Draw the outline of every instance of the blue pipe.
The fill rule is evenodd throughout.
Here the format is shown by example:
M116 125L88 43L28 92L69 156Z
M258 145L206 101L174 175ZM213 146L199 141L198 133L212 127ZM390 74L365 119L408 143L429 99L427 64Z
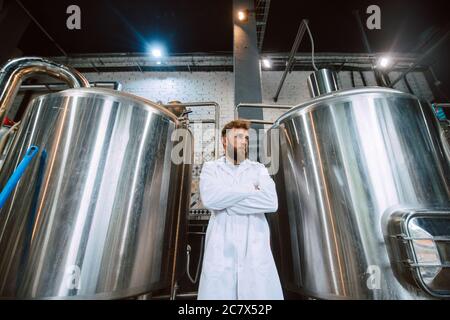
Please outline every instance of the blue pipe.
M438 119L438 120L443 121L447 120L447 119L446 115L442 107L437 106L434 104L432 105L435 112L436 116Z
M6 183L3 189L0 194L0 209L3 207L12 191L13 191L28 166L33 158L37 153L39 149L37 146L31 146L27 151L24 157L16 169Z

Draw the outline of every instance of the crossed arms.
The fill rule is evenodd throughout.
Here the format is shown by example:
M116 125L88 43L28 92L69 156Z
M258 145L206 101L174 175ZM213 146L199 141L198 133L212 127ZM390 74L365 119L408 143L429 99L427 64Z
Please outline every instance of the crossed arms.
M258 170L258 178L259 184L257 188L250 183L243 185L226 186L220 183L220 179L216 178L215 170L211 164L206 163L203 167L200 177L200 193L203 204L208 209L218 211L226 209L229 212L233 212L237 214L254 214L274 212L278 209L278 201L274 182L270 177L266 168L262 165Z

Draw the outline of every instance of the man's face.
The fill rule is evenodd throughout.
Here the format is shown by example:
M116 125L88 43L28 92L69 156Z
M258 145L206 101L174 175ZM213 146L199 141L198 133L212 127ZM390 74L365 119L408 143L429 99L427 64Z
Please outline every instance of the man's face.
M226 136L222 139L225 151L228 157L232 159L238 164L245 160L248 156L249 136L248 130L240 128L234 128L227 130Z

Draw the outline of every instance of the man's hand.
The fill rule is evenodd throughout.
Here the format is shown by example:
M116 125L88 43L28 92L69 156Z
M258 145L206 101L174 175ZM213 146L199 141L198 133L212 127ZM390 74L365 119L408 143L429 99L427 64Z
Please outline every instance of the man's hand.
M205 208L216 211L223 210L249 197L256 192L254 184L249 181L243 185L234 185L228 186L224 185L218 180L211 164L205 163L201 171L199 186L201 199Z
M277 197L275 184L269 174L267 169L263 166L261 166L258 178L253 181L247 181L253 193L248 197L227 208L228 212L239 214L254 214L276 212L278 208L278 197Z

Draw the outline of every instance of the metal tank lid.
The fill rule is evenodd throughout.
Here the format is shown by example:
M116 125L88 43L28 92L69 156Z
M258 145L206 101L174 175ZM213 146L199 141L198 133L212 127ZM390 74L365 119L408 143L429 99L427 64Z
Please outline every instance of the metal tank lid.
M355 88L337 91L327 94L318 97L296 106L291 109L279 117L273 124L272 128L279 126L281 122L288 120L295 115L304 114L323 102L345 97L350 96L365 94L389 94L402 95L409 98L418 99L414 95L393 89L389 88L379 87L365 87L355 89Z
M155 110L162 115L166 117L178 125L179 121L175 114L174 114L162 106L145 98L121 91L105 88L87 87L89 88L78 88L68 89L61 91L47 94L40 96L34 99L40 99L44 98L48 96L75 96L80 97L87 96L92 94L101 96L106 98L111 97L118 100L122 102L132 101L141 106L145 108L148 108L154 111Z

